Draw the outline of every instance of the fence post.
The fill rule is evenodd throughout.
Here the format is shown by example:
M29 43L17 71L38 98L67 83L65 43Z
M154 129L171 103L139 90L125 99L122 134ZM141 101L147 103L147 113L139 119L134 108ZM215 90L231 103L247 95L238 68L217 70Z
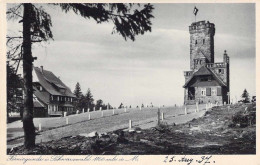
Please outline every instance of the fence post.
M90 108L88 108L88 112L90 112Z
M85 113L84 107L83 109L83 113Z
M41 127L41 123L39 123L39 127L38 130L41 131L42 130Z
M113 115L115 115L115 110L113 108Z
M198 102L196 102L196 111L194 112L199 112L199 109Z
M68 126L69 122L68 118L66 118L66 119L66 123Z
M95 107L94 106L93 111L95 111Z
M101 111L101 117L104 117L104 113L103 112L105 111Z
M125 113L127 110L125 107L124 109Z
M133 129L132 128L132 122L133 121L129 120L129 130Z
M164 119L164 113L162 111L161 116L162 114L161 118L163 122Z
M89 112L89 120L91 120L91 114Z
M102 110L101 106L100 108L100 112Z
M187 108L185 104L185 115L187 115Z

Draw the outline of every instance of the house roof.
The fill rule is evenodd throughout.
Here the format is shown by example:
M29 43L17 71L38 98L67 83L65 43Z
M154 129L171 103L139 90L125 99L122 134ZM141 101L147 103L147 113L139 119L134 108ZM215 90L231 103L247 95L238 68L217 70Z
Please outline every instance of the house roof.
M194 77L201 76L211 75L213 76L215 80L214 80L207 82L202 82L196 83L196 85L201 86L216 86L214 85L226 86L226 85L215 73L205 66L202 66L199 70L194 73L186 82L184 86L183 86L184 88L188 86L188 85ZM193 86L195 85L194 83Z
M33 103L35 108L44 108L45 106L37 100L34 100Z
M38 82L42 85L44 89L46 89L47 92L53 95L66 96L71 97L75 97L75 96L71 91L69 87L68 87L58 78L50 71L44 70L41 73L41 69L37 67L34 67L34 70L36 74Z
M193 87L199 87L214 86L218 86L219 84L216 80L213 80L209 81L197 81L193 84L189 86Z
M204 66L202 66L198 71L193 74L193 75L197 76L206 75L211 75L212 74L209 70L209 69Z
M45 92L41 92L35 87L33 87L34 91L34 95L42 102L45 104L49 104L49 96L50 98L49 93Z

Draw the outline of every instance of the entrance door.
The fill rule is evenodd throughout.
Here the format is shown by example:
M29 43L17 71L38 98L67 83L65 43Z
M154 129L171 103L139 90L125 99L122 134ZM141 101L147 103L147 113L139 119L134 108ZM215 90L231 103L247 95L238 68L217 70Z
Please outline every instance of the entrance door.
M195 100L195 88L193 87L189 87L188 90L188 100Z

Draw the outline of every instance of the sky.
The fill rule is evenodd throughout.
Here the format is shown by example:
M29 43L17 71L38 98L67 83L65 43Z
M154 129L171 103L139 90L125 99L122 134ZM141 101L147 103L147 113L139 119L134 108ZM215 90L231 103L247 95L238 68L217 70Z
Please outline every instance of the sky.
M53 25L52 29L54 37L54 40L44 44L33 46L33 56L37 56L38 59L34 62L34 66L42 66L47 70L51 71L63 81L73 92L78 81L84 94L90 88L95 100L102 99L105 103L109 103L113 106L118 106L121 102L125 105L130 105L135 106L143 104L166 105L183 104L184 98L184 76L183 72L190 70L189 66L190 62L189 33L188 28L191 23L195 21L193 13L193 9L195 5L199 10L196 19L198 21L205 20L215 24L216 29L215 36L215 62L222 62L224 50L227 50L227 53L230 57L230 85L231 101L239 100L242 93L245 87L251 96L256 95L256 79L255 14L255 8L254 4L193 4L154 4L152 31L136 37L136 41L129 40L125 41L119 34L111 34L113 27L112 23L97 24L93 20L85 19L73 13L64 13L58 8L47 6L46 10L51 16ZM22 25L14 21L8 21L8 33L16 31Z

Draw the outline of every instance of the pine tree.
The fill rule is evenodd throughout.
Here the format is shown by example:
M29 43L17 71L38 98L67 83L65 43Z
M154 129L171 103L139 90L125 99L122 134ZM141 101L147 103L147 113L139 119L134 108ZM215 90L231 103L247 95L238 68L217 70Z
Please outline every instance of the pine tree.
M118 108L120 109L125 107L124 106L123 103L121 103Z
M81 90L81 88L79 82L77 82L75 86L74 94L76 97L76 99L75 108L78 109L82 110L84 107L81 106L83 97Z
M33 63L36 58L32 56L32 43L39 43L48 41L49 39L53 39L53 35L51 30L52 22L50 15L44 10L43 4L21 3L7 9L7 19L21 19L17 21L22 24L22 36L7 36L7 41L6 45L9 45L10 51L8 51L7 56L12 57L16 56L17 59L21 59L23 64L24 100L23 120L24 136L24 144L25 148L31 148L35 146L35 127L33 121L33 96L32 75ZM149 4L139 5L136 9L134 4L112 3L111 4L97 3L62 3L58 4L48 4L51 5L55 5L60 7L62 11L67 12L71 11L78 15L79 15L86 19L93 19L98 23L111 22L115 25L111 34L118 33L126 40L128 38L134 41L136 35L143 34L148 31L151 31L151 20L153 17L152 12L154 8ZM15 44L17 38L22 40L20 44ZM23 50L20 52L17 50Z
M100 107L103 109L103 101L100 99L96 101L96 109L98 109L99 111Z
M246 103L250 102L249 94L246 89L244 89L243 94L240 96L243 98L243 102Z
M87 92L84 98L84 101L85 107L89 108L93 108L95 106L93 96L91 92L90 88L88 88Z
M75 86L74 94L78 100L82 95L81 88L79 82L77 82Z

